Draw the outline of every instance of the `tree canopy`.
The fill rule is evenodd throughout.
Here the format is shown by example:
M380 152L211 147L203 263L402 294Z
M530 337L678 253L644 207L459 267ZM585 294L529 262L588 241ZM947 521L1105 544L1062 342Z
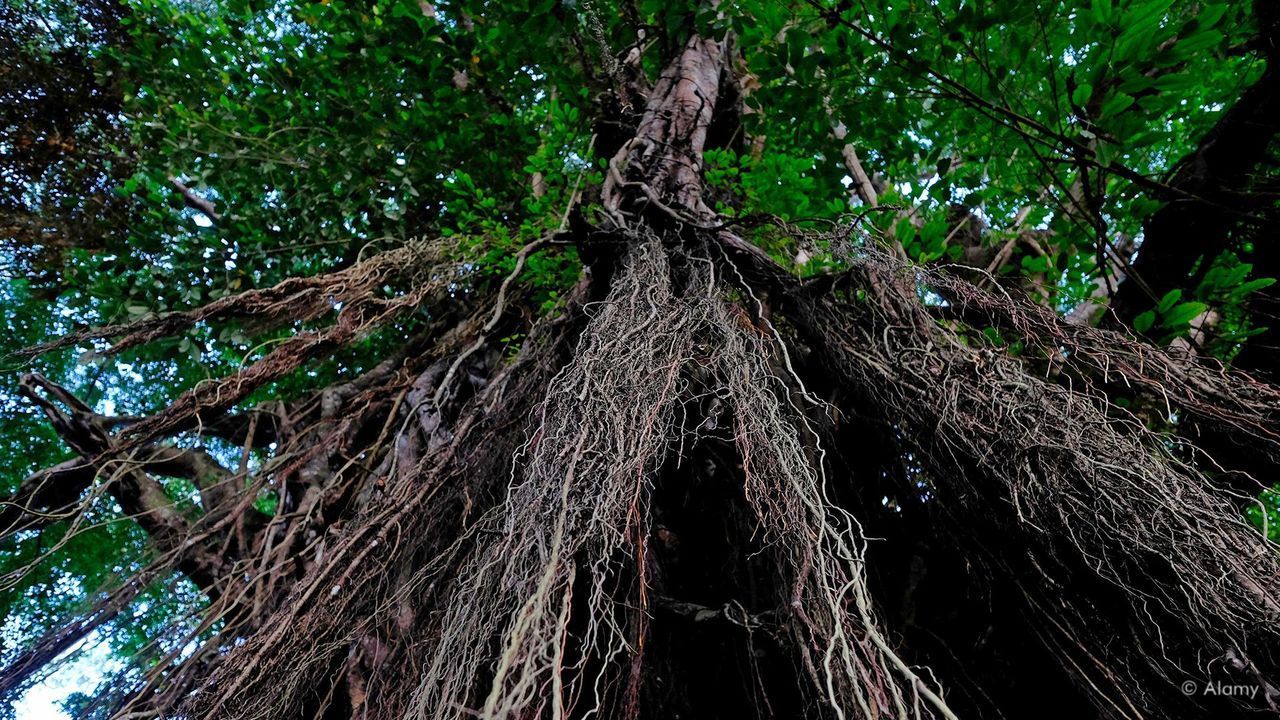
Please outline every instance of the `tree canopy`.
M66 701L66 713L86 717L677 717L1022 717L1047 703L1104 717L1218 716L1280 704L1280 485L1273 486L1280 448L1280 174L1280 10L1273 3L1188 0L520 1L1 0L0 14L0 298L4 305L0 386L0 700L14 700L77 654L104 643L123 669ZM1255 689L1239 696L1202 692L1214 682Z

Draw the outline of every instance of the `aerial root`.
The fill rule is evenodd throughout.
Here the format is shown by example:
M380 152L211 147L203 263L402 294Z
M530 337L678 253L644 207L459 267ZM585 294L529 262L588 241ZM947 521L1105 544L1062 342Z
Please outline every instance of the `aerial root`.
M745 520L771 575L747 601L773 620L769 632L807 675L806 698L836 717L952 718L936 681L906 660L874 607L861 524L831 499L819 416L832 413L805 384L818 363L847 409L879 420L909 467L909 493L927 487L947 531L993 554L993 568L1035 568L1036 580L1017 579L1049 645L1078 649L1101 669L1080 669L1090 685L1101 675L1134 679L1140 666L1169 681L1196 676L1196 662L1230 658L1233 666L1275 685L1280 636L1280 563L1275 548L1241 519L1236 506L1176 443L1108 402L1107 388L1121 381L1258 445L1273 446L1280 396L1270 387L1091 328L1072 328L1027 301L987 292L949 274L915 269L868 249L850 257L850 271L814 282L727 278L695 241L673 246L646 234L634 237L603 302L567 309L563 335L540 339L533 330L516 362L504 364L488 335L498 336L507 279L490 314L475 314L459 333L396 380L384 378L360 402L386 409L386 425L365 458L353 458L328 480L359 485L361 498L331 537L299 543L316 565L247 632L243 648L217 635L163 680L190 684L211 666L219 670L187 707L190 717L281 717L315 704L306 694L322 684L325 704L348 675L386 715L425 718L639 716L661 648L651 632L664 568L653 539L670 466L722 440L732 458L706 456L751 509ZM219 317L278 316L282 304L316 293L345 298L334 326L297 336L235 376L196 387L167 410L129 426L117 451L180 431L240 401L248 392L413 307L442 287L438 270L414 277L404 295L378 297L393 268L379 264L324 289L271 292L181 317L78 338L120 336L125 347L169 326ZM1139 632L1127 650L1091 632L1094 596L1065 593L1051 602L1032 588L1069 586L1084 575L1125 600L1106 625ZM1151 713L1160 703L1139 684L1110 680L1109 700ZM1020 358L969 341L989 322L1033 350ZM283 446L277 471L300 472L325 451ZM341 421L308 441L346 436ZM798 373L788 353L813 350ZM856 485L861 468L835 466Z
M472 706L488 717L530 716L554 709L556 715L601 706L602 675L612 659L637 651L636 616L646 612L644 594L618 597L616 589L626 556L634 557L648 532L647 484L672 435L673 407L698 320L673 294L666 256L655 241L639 245L590 323L576 357L547 388L537 427L519 458L507 501L481 524L475 550L461 570L439 625L440 638L432 650L413 705L413 717L464 717ZM587 608L569 649L570 604ZM477 693L476 679L491 677L490 687ZM623 605L636 602L637 613Z
M460 277L461 264L447 262L443 243L416 240L394 249L382 252L343 270L306 277L291 277L274 286L246 291L220 298L192 310L170 312L129 322L88 328L67 334L53 341L23 349L16 354L22 357L32 357L92 340L115 339L101 354L115 354L162 338L171 337L202 322L233 319L249 322L254 330L261 331L288 324L313 320L337 308L377 297L386 286L407 284L418 286L454 282Z
M664 249L651 239L638 245L585 333L584 347L549 387L538 424L517 467L507 501L471 534L474 544L445 607L413 707L414 718L566 716L595 712L628 716L638 712L635 666L649 653L663 652L644 643L652 604L648 562L653 476L681 440L676 408L697 391L690 376L708 370L734 421L734 442L743 462L742 490L767 538L778 578L777 614L789 618L790 645L814 673L810 695L828 705L838 717L953 717L937 691L895 654L875 615L863 568L863 540L858 524L826 498L822 452L801 408L792 404L796 378L778 376L775 337L762 334L736 305L726 302L727 287L714 277L710 264L690 257L675 271Z
M1052 575L1066 566L1101 578L1130 600L1127 624L1143 633L1134 659L1169 681L1201 676L1194 659L1248 658L1235 664L1274 685L1280 669L1273 649L1280 645L1280 557L1275 546L1244 521L1233 499L1199 469L1175 454L1170 438L1109 404L1096 374L1107 352L1117 359L1109 371L1121 373L1135 386L1166 391L1172 407L1200 408L1218 394L1237 398L1224 421L1237 433L1270 443L1276 407L1258 398L1275 392L1244 377L1199 366L1092 328L1067 331L1016 299L984 295L962 281L908 269L870 254L848 276L863 291L856 299L799 301L789 315L839 381L910 453L957 534L981 529L1020 557L1029 556L1051 585L1066 586L1069 579ZM1069 349L1051 360L1063 382L1028 372L1028 361L970 343L932 318L919 296L933 291L985 319L998 313L1023 332L1027 346ZM1072 640L1104 647L1112 638L1091 638L1087 627L1075 627L1082 635ZM896 281L878 284L884 294L871 293L873 272ZM1075 615L1088 619L1092 612L1082 604ZM1089 603L1089 597L1064 597L1061 601ZM1142 695L1142 688L1124 688L1120 692Z
M415 684L402 681L420 666L419 626L433 619L439 578L423 570L424 563L449 556L449 547L474 517L493 505L508 477L512 453L519 446L532 409L578 336L577 318L591 283L582 282L566 295L566 314L542 319L530 329L523 351L513 362L503 362L492 348L474 352L460 367L456 358L488 314L479 310L465 323L471 331L446 334L437 347L438 359L413 379L377 443L385 448L380 461L369 464L356 510L343 533L330 533L324 555L243 645L226 656L213 680L183 703L187 716L209 718L269 718L291 716L310 704L315 688L324 688L325 702L371 703L363 711L371 717L402 717ZM459 367L451 390L438 404L433 399L452 367ZM481 386L474 396L458 390L475 382ZM357 475L362 465L347 463Z
M825 457L817 433L806 418L806 409L796 403L817 404L788 369L785 348L773 343L774 333L745 329L736 306L720 305L715 320L718 373L723 377L738 451L743 460L744 492L771 544L780 583L790 596L778 598L779 606L789 608L795 616L788 627L807 667L822 667L822 695L838 717L955 717L935 687L909 666L893 649L877 617L865 574L865 541L859 521L828 499Z

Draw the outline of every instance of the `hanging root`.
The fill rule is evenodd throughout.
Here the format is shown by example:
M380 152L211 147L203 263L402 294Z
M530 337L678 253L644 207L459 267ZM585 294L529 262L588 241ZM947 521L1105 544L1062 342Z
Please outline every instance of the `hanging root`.
M365 284L356 291L352 286L342 285L345 295L351 298L339 309L336 321L331 327L296 334L247 367L227 377L202 383L183 394L161 411L129 426L123 435L127 440L121 448L135 447L154 438L186 430L203 421L202 416L215 417L242 400L255 390L294 371L309 361L348 345L374 329L384 325L419 306L432 296L446 290L459 280L456 272L441 272L438 267L431 268L405 293L387 299L376 295L388 272L411 273L410 252L420 251L407 249L389 252L390 260L369 260L373 265L369 272L359 274ZM135 333L120 342L128 342ZM326 297L325 302L337 302Z
M1240 372L1229 372L1213 358L1192 358L1184 353L1158 348L1129 336L1069 322L1044 305L1002 292L987 292L944 268L913 271L918 284L948 299L962 321L974 320L1000 329L1059 363L1066 361L1064 369L1072 371L1076 378L1102 391L1108 383L1147 393L1167 407L1176 407L1199 420L1217 426L1243 444L1257 445L1273 460L1280 460L1280 388L1260 382ZM881 265L886 273L893 267L903 273L902 264L874 253L862 253L866 260Z
M268 288L247 291L224 297L192 310L172 312L131 322L88 328L65 335L55 340L18 351L17 356L27 358L93 340L115 339L102 354L113 354L179 333L205 321L235 319L250 322L255 330L264 331L282 325L313 320L339 307L378 296L386 286L408 283L418 286L457 281L462 270L458 264L445 264L445 246L438 242L412 241L401 247L383 252L343 270L309 277L294 277Z
M314 359L348 345L374 329L397 318L459 282L465 271L460 263L445 262L445 247L439 243L414 241L402 247L382 253L342 271L306 278L292 278L270 288L235 294L190 311L176 312L131 323L91 328L19 352L27 358L88 340L118 338L105 353L112 354L176 333L204 321L233 318L252 320L259 330L283 323L313 320L336 309L336 321L328 327L298 333L275 347L271 352L228 377L200 383L159 412L128 425L113 451L128 452L154 439L187 430L226 411L258 388L281 378ZM409 290L388 296L389 289L406 283Z
M918 296L935 288L917 285L919 273L870 252L848 273L849 291L798 301L788 316L868 417L880 418L927 474L954 532L969 535L979 528L1006 567L1025 567L1024 554L1049 585L1071 594L1068 573L1098 576L1128 599L1128 621L1157 676L1169 682L1205 678L1207 663L1228 661L1252 680L1274 685L1280 675L1274 648L1280 647L1280 559L1276 547L1244 522L1234 503L1196 468L1174 455L1170 440L1108 404L1097 385L1062 372L1062 384L1027 372L1026 364L1003 353L974 346L933 320ZM1136 386L1162 390L1194 411L1219 393L1237 398L1222 417L1237 431L1269 443L1276 406L1253 400L1273 390L1239 377L1173 361L1138 347L1093 329L1070 334L1009 298L1000 302L948 277L940 294L987 318L999 311L1037 347L1070 340L1069 351L1053 360L1082 378L1103 369L1121 373ZM1112 677L1101 681L1128 706L1152 710L1143 687L1125 687ZM1090 637L1088 627L1071 627L1083 634L1070 642L1087 644L1096 657L1109 657L1110 637ZM1092 597L1078 593L1053 599L1065 603L1091 603ZM1098 611L1082 604L1074 614L1087 620ZM1102 359L1109 353L1120 360L1108 369Z
M492 507L510 472L510 463L539 397L576 340L581 305L592 285L584 280L566 295L566 312L535 324L514 362L504 363L492 347L480 352L467 342L485 330L500 331L487 307L476 312L453 341L441 341L436 361L415 377L394 414L386 450L357 487L360 511L345 519L346 530L328 535L329 548L245 644L228 654L215 677L184 702L187 716L209 718L271 718L320 713L330 703L350 703L351 713L377 717L401 717L414 684L403 682L418 666L417 627L431 620L436 580L421 571L424 565L442 557L474 516ZM356 473L361 465L346 464ZM462 386L478 388L464 394Z
M791 370L784 346L772 347L773 333L751 332L728 310L738 307L719 305L712 338L718 348L717 369L724 379L726 395L735 424L735 442L742 459L745 493L770 541L783 582L778 585L790 594L779 601L795 615L789 626L806 669L822 668L815 677L836 717L955 717L938 693L893 651L875 616L865 574L864 539L858 522L827 499L824 455L802 410L791 403L798 397L811 401L809 394L795 391L797 377L777 375ZM784 353L781 363L771 362L777 351Z
M652 241L639 245L590 324L583 347L547 390L538 427L525 450L506 503L476 531L481 534L472 556L463 567L440 623L440 637L432 652L412 709L413 717L464 717L468 707L482 708L485 717L535 716L550 711L557 716L603 706L608 685L605 668L618 656L642 652L647 598L644 593L643 556L648 528L647 485L672 436L673 402L679 391L681 368L691 351L694 330L700 318L677 300L670 286L670 271L662 248ZM638 562L637 592L628 591L625 579ZM476 679L490 677L490 690L476 696Z
M821 453L800 409L790 402L794 379L775 376L773 337L755 331L740 309L723 301L724 289L695 257L673 270L662 247L652 240L639 244L588 329L584 347L552 384L506 502L473 533L475 543L446 604L413 707L413 717L458 718L477 712L484 717L639 716L644 690L641 670L648 655L667 651L646 643L653 604L652 483L666 456L683 442L675 416L698 388L689 379L709 371L715 386L707 391L726 400L742 462L742 492L754 508L779 580L774 614L791 619L786 623L799 665L809 670L812 692L839 717L953 717L938 693L894 653L874 616L863 567L863 540L856 522L825 498Z
M955 718L937 682L897 648L862 528L842 503L881 479L858 466L860 447L825 455L840 411L874 420L928 500L943 534L981 554L978 564L1007 574L1040 635L1108 713L1136 718L1168 711L1183 679L1204 680L1218 662L1270 689L1280 672L1280 560L1175 436L1157 432L1107 399L1119 382L1271 452L1280 399L1273 388L1089 328L1075 328L1017 298L988 293L950 274L919 271L869 249L851 257L848 272L802 282L723 231L704 227L660 238L647 231L612 230L628 253L618 268L589 273L569 295L563 315L538 321L511 363L495 341L520 324L506 305L521 262L489 307L473 308L453 329L407 347L372 371L279 417L270 467L220 472L228 487L199 486L210 499L199 519L170 518L189 532L151 533L179 561L213 551L219 575L202 585L212 604L173 644L152 649L157 662L122 708L208 719L322 716L446 718L648 717L709 704L672 698L687 688L742 689L761 717L781 710L833 718ZM197 386L169 408L115 433L72 397L35 395L57 426L89 428L81 455L144 458L108 487L118 493L162 468L153 441L213 419L251 391L440 293L454 276L432 269L395 297L378 296L395 268L379 265L335 285L258 296L172 320L180 325L217 317L278 316L274 303L320 294L344 298L335 325L295 337L235 376ZM745 645L751 657L721 673L676 656L686 629L708 656ZM1021 359L971 341L990 324L1029 347ZM248 523L248 507L267 482L279 495L275 514ZM690 528L684 550L664 521L674 519L684 533L700 513L715 513L716 532ZM146 324L81 338L123 334L125 347L169 328ZM123 595L99 614L108 619L130 600ZM67 640L53 636L39 651L59 652ZM33 480L30 498L50 495ZM839 411L816 397L840 397Z

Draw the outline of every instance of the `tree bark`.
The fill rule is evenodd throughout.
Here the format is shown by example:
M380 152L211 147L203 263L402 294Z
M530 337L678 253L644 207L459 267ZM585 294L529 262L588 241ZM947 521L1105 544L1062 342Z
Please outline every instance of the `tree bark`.
M721 76L725 69L724 51L719 43L695 35L686 44L679 57L666 68L649 95L647 106L632 140L624 144L610 163L602 195L604 207L611 213L639 213L645 200L667 215L662 222L683 216L694 222L710 222L716 215L705 203L702 178L703 154L720 93ZM625 190L637 191L630 198Z

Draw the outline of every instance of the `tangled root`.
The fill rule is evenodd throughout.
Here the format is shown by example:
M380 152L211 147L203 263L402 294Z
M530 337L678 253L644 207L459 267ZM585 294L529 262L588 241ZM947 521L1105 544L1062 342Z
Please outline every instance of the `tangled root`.
M971 526L984 527L987 537L1001 537L997 552L1028 555L1044 582L1069 594L1070 572L1095 575L1116 588L1129 603L1127 626L1138 632L1152 670L1171 685L1207 671L1191 663L1228 660L1252 679L1274 682L1280 669L1274 652L1280 636L1280 556L1262 534L1245 523L1231 497L1175 453L1171 439L1110 406L1096 384L1057 382L1028 373L1025 362L972 344L935 322L919 299L920 292L941 292L928 282L935 279L869 253L850 275L860 300L837 302L827 298L803 303L792 316L842 383L868 405L863 412L886 423L924 470L956 532L973 533ZM1275 428L1266 424L1277 408L1256 397L1273 391L1241 377L1174 360L1089 327L1068 332L1039 313L949 278L941 281L943 296L986 319L998 310L1036 346L1067 349L1055 361L1087 378L1113 357L1109 370L1142 387L1163 388L1189 408L1207 413L1217 395L1236 398L1215 416L1266 443ZM1140 686L1126 687L1113 676L1106 682L1124 706L1151 709L1153 701ZM1087 646L1094 657L1109 657L1110 638L1093 636L1076 622L1070 644ZM1086 620L1096 611L1080 605L1072 615ZM1058 601L1090 603L1088 596L1063 597ZM1041 618L1056 625L1066 618ZM1024 566L1005 557L1005 566Z
M313 320L339 307L375 297L384 286L409 281L416 286L456 281L458 269L444 267L445 246L437 242L413 241L401 247L380 253L343 270L314 276L289 278L274 286L226 296L193 310L172 312L131 322L88 328L65 335L53 341L30 347L16 353L21 357L32 357L92 340L116 339L102 354L115 354L162 338L171 337L204 321L234 319L252 322L255 330L263 331L286 324Z
M197 384L167 407L128 428L122 450L138 446L155 438L186 430L202 421L202 416L214 417L235 405L257 389L292 372L309 361L340 348L413 309L458 281L459 270L421 264L424 257L436 257L437 248L415 244L380 255L345 271L315 278L288 281L257 296L251 291L228 299L236 301L211 310L217 303L183 314L174 321L187 322L215 314L261 312L272 318L279 309L279 303L302 302L304 307L318 303L325 309L339 307L336 322L327 328L295 334L256 362L229 376ZM150 339L152 333L166 334L167 316L132 330L112 348L113 352ZM407 292L388 298L378 296L383 286L392 276L416 278ZM313 281L287 298L259 305L265 297L276 296L284 285Z
M473 534L477 545L463 567L445 611L413 705L413 717L456 718L478 712L484 717L638 715L642 692L639 683L646 654L663 650L645 646L651 608L650 549L653 476L683 439L676 411L696 391L718 395L732 419L734 440L742 461L743 491L768 542L778 578L777 615L793 618L786 623L801 666L808 668L814 693L840 717L953 717L940 696L894 653L874 617L863 566L863 540L856 522L825 499L821 452L800 408L791 403L796 379L775 375L775 336L762 334L737 306L724 302L725 287L694 258L680 271L672 269L664 249L653 239L638 245L588 329L583 348L552 384L508 498ZM699 388L690 378L710 373L712 388Z
M1175 406L1199 420L1218 426L1244 444L1259 444L1273 460L1280 460L1280 388L1256 380L1240 372L1231 372L1212 358L1196 358L1181 352L1159 348L1121 333L1070 323L1047 307L1006 293L988 292L947 269L915 270L916 282L949 299L963 320L967 315L1005 331L1075 372L1073 378L1092 385L1100 393L1108 383L1127 386L1162 400L1166 407ZM903 271L901 264L875 253L866 253L864 261Z
M747 331L720 306L717 321L719 354L718 365L735 423L735 441L743 462L746 495L771 543L789 597L779 598L797 617L790 627L805 666L814 674L836 716L873 718L889 712L898 717L955 717L938 693L894 652L876 618L865 574L865 542L858 521L828 500L822 451L802 409L779 398L810 397L794 391L799 378L780 376L780 364L769 362L780 348L786 365L785 347L772 345L773 335Z
M184 702L184 716L208 718L269 718L293 716L347 698L369 717L400 717L414 685L403 680L418 665L415 626L431 618L433 579L421 570L429 559L443 557L473 513L489 507L509 473L511 459L532 407L577 337L574 323L587 283L580 283L569 295L565 316L545 318L531 329L523 350L514 362L499 364L490 351L471 353L471 360L490 369L476 397L439 391L450 367L465 376L484 371L469 362L457 363L466 341L484 321L478 314L464 324L472 329L437 347L442 354L413 381L393 417L395 428L380 461L360 486L360 511L349 518L347 531L329 536L331 548L246 644L231 651L215 676Z
M641 614L647 609L642 571L638 597L617 597L619 580L642 551L648 531L647 483L672 436L673 408L683 365L691 352L694 328L701 319L680 305L670 287L670 272L663 249L651 242L639 246L587 330L586 339L575 358L548 387L540 419L506 503L481 526L482 539L460 576L440 624L440 640L433 650L413 705L413 717L463 717L467 707L480 706L487 717L525 716L553 708L557 716L576 711L580 703L600 708L604 669L617 656L640 651L644 628L620 602L637 602ZM587 612L573 650L567 648L574 596ZM492 673L491 690L475 697L475 679ZM497 663L490 668L490 656L497 649ZM587 665L595 661L603 666L593 671Z
M729 258L743 274L723 278L716 236L699 231L682 237L627 236L628 253L601 303L586 306L584 290L562 320L544 320L512 364L487 342L498 333L509 278L487 323L479 311L425 355L408 351L359 400L386 421L376 440L334 472L326 452L306 447L276 473L291 475L318 462L325 492L360 494L292 591L245 629L243 647L220 636L183 662L175 653L148 679L147 692L171 682L155 705L206 718L323 715L339 688L367 715L424 718L582 716L637 718L666 709L653 681L661 667L699 671L673 662L655 616L674 607L695 616L718 612L664 595L673 550L655 544L680 463L693 454L714 467L689 482L726 484L739 505L725 526L759 546L736 624L765 630L798 672L807 716L954 718L935 680L904 658L876 609L860 522L827 495L833 469L859 483L869 478L849 453L836 466L825 454L828 408L808 388L839 389L842 410L877 421L927 492L946 532L984 553L983 564L1009 573L1046 643L1058 649L1099 703L1120 717L1158 714L1172 705L1162 691L1220 661L1271 689L1280 667L1280 559L1175 436L1155 431L1107 399L1120 381L1221 429L1237 441L1279 448L1275 428L1280 399L1274 388L1094 329L1067 326L1045 309L865 250L850 258L851 271L806 283L775 269L739 267L743 251ZM450 280L433 270L396 298L376 296L393 267L380 265L343 285L344 306L334 326L296 337L237 375L193 389L169 408L128 428L115 451L187 428L307 360L420 303ZM265 294L171 322L281 312ZM1019 358L970 341L990 324L1037 350ZM335 421L306 444L348 435L348 423ZM122 331L128 343L165 329L145 324ZM756 678L766 706L773 688ZM458 377L476 387L455 393ZM791 356L809 351L798 371Z

